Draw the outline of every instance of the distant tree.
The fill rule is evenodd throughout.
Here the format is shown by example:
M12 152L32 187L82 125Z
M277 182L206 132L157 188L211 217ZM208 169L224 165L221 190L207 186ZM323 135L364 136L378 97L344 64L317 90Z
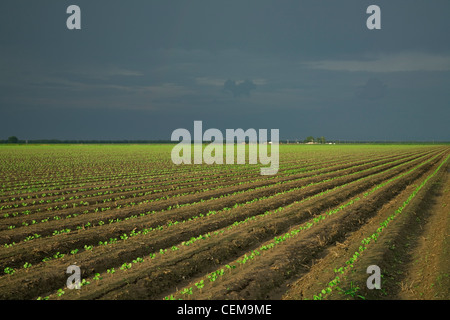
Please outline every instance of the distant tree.
M326 140L322 135L321 137L317 138L316 142L323 144L325 144Z
M308 136L304 141L305 143L310 142L314 142L314 137L310 136Z
M8 138L7 142L10 143L18 143L19 141L19 140L16 136L12 136Z

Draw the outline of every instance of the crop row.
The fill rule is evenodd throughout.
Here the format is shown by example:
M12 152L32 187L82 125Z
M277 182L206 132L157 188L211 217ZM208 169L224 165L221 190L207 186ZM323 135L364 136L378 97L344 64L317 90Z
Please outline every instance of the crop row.
M146 175L154 178L166 174L170 177L177 176L182 173L192 171L187 167L172 167L165 169L162 174L160 169L156 172L152 170L139 171L135 173L131 174L133 166L126 165L126 171L122 171L119 173L114 174L110 172L107 174L104 173L104 166L99 165L99 170L95 170L103 173L103 176L88 177L83 177L73 182L77 184L70 185L66 183L65 187L75 187L86 186L88 183L109 181L118 179L119 180L134 181L143 179ZM204 167L196 168L196 173L199 174L202 172L210 173L212 167L214 171L219 170L221 174L223 174L230 171L229 166L206 166ZM59 185L65 181L56 181L54 174L55 170L50 170L51 168L48 169L52 173L49 177L51 180L43 182L41 184L47 188L52 185L54 186L53 190L63 186ZM22 190L28 194L39 191L38 185L21 186L27 190ZM31 170L27 170L13 175L17 176L23 176L24 173ZM62 170L58 165L58 170L55 172L66 172L71 170ZM282 166L288 162L285 158L280 166ZM6 189L0 190L0 191L1 192L7 191ZM4 172L9 172L10 170L5 169ZM33 170L33 176L37 176ZM81 167L85 167L86 165L81 164ZM299 162L298 161L290 161L294 163ZM230 170L235 171L236 167ZM159 164L157 167L162 168ZM286 153L282 156L286 157ZM70 167L74 167L73 163ZM25 181L24 184L28 184Z
M46 200L42 199L37 202L35 200L31 203L25 202L0 206L0 211L13 208L26 207L30 207L30 205L48 204L70 200L59 207L51 207L43 208L47 211L51 211L60 209L73 208L80 206L94 205L113 201L117 201L132 197L142 197L151 194L164 192L172 190L182 190L187 188L212 184L219 184L223 185L226 180L230 184L236 181L248 179L250 177L255 176L260 179L245 181L245 183L250 183L254 181L269 180L289 175L298 172L305 172L309 168L320 167L321 163L316 164L307 166L297 167L293 169L286 170L275 176L264 178L259 175L243 175L240 173L235 173L232 175L223 176L221 180L215 179L209 182L204 178L191 178L187 180L179 180L175 183L171 182L163 184L153 184L132 188L120 188L116 190L111 189L111 188L91 194L73 195L68 199L64 196ZM39 212L43 209L39 209L29 210L14 212L9 212L3 215L4 218L17 216L20 214L28 215L35 212ZM99 199L93 199L88 202L82 199L91 198L99 197ZM197 184L185 184L193 181L202 181ZM168 185L172 188L158 189L158 188ZM43 198L48 194L42 194ZM127 191L127 195L122 194ZM239 177L229 178L233 176Z
M42 162L47 164L46 169L49 173L46 177L36 178L40 176L35 167L31 169L33 173L30 177L36 181L27 181L17 182L13 187L8 187L8 176L3 177L3 188L0 192L11 191L18 188L22 189L26 192L33 192L41 186L48 187L54 186L56 187L64 185L69 186L72 184L77 185L89 183L116 180L135 181L141 179L145 176L156 177L166 175L170 177L174 174L178 175L191 172L190 167L180 166L177 167L172 164L165 166L159 161L153 160L148 166L142 167L142 162L138 160L135 162L141 164L138 166L131 166L132 160L128 159L126 167L118 166L109 172L105 172L107 167L102 163L110 164L111 157L106 158L102 157L94 157L89 159L88 164L81 160L77 163L70 163L68 169L64 162L55 164L55 168L59 169L54 171L47 161ZM13 170L9 164L8 166L2 165L3 169L13 177L21 177L22 180L30 170L29 166L18 170ZM74 171L79 177L66 176L71 170L76 165L85 169L84 171ZM223 174L230 171L229 166L214 166L214 170ZM210 174L211 166L205 166L196 169L197 174L203 173ZM65 175L64 179L58 180L58 175ZM152 163L159 164L152 167ZM290 162L297 162L294 159ZM95 174L97 171L101 175ZM45 178L49 180L41 180ZM288 160L283 163L288 163ZM9 161L8 164L13 161Z
M368 249L369 244L373 242L377 242L377 240L381 234L396 217L401 213L417 194L426 184L433 176L435 176L442 166L446 163L450 156L447 156L432 173L425 178L415 189L403 203L400 207L399 207L381 223L374 233L367 237L361 240L361 244L358 249L345 263L345 265L337 268L334 268L334 272L337 274L335 278L328 283L328 286L323 289L317 294L313 296L313 300L321 300L327 297L333 290L341 281L341 276L350 270L358 260L361 255Z
M361 200L365 199L378 190L386 186L392 182L401 178L411 173L434 159L435 157L422 163L408 171L382 182L360 196L355 197L343 204L322 214L316 215L308 221L290 229L289 231L279 236L276 236L270 241L263 243L259 248L249 251L233 261L210 273L196 282L194 286L186 287L173 294L165 297L166 300L179 299L182 297L189 297L193 295L196 290L201 290L207 282L214 282L220 277L225 275L232 276L233 274L232 270L237 268L240 266L253 261L264 253L277 247L278 244L283 243L289 240L294 241L296 236L301 232L309 229L325 220L328 217L338 213ZM295 204L292 204L285 207L280 207L277 211L286 209Z
M37 193L32 194L28 193L26 197L18 196L0 199L0 202L17 202L18 205L22 204L24 206L37 203L29 202L24 202L28 200L47 198L51 197L56 198L55 202L64 200L66 195L70 195L74 193L93 191L90 196L93 197L99 192L101 196L101 190L106 190L102 192L111 193L112 189L117 189L127 191L131 191L142 187L147 184L156 182L155 187L177 183L200 181L214 178L215 177L227 177L238 176L243 177L242 172L249 176L254 176L259 174L257 173L250 173L246 167L239 170L234 170L226 175L222 173L209 170L205 173L200 175L197 171L185 176L178 176L175 171L167 177L163 177L154 176L154 174L142 175L138 178L128 179L129 183L115 184L96 186L89 188L85 188L69 190L64 190L51 192ZM289 165L285 164L280 166L279 173L288 173L291 168L298 168L298 164L294 163ZM322 163L326 163L324 159ZM170 181L165 183L160 182Z
M85 222L81 225L75 226L75 230L85 229L90 228L96 225L101 226L108 223L108 224L115 223L144 216L149 214L153 214L157 212L156 210L146 212L142 212L139 214L133 215L123 218L118 218L116 215L115 218L111 218L106 222L104 220ZM49 234L56 235L63 233L68 233L72 230L66 226L66 227L62 229L56 229L52 231L48 230L47 229L46 234L30 234L23 239L23 241L29 241ZM246 193L253 191L261 190L275 186L284 184L285 182L282 181L276 184L275 184L252 188L239 191L227 195L234 195ZM348 175L344 175L343 177L345 177L353 175L367 171L374 170L382 166L383 166L400 161L407 161L404 159L389 162L389 163L371 167L365 170L359 171L354 172ZM191 206L199 203L199 202L192 202L184 204L178 204L175 206L170 206L166 208L161 210L161 212L166 212L172 209L185 207L186 206ZM311 185L328 182L341 177L341 176L335 176L331 179L326 179L309 185ZM213 197L208 200L218 199L222 199L225 195L222 194L221 196L216 198ZM4 247L10 247L16 243L14 241L13 243L5 244ZM335 173L346 170L348 169L336 170ZM292 191L298 190L300 188L293 188ZM48 219L40 222L48 222ZM359 166L357 166L349 168L355 168ZM258 198L254 198L253 201ZM202 200L200 200L201 204ZM30 225L34 225L33 223Z
M216 235L223 234L227 230L229 230L239 225L247 222L254 219L257 219L257 217L253 217L240 221L242 222L237 222L223 229L214 231L215 232L210 232L194 238L192 238L188 241L182 242L181 246L188 246L195 242L199 240L203 240L207 239ZM164 255L169 253L167 252L174 252L179 250L180 248L174 245L174 246L164 249L160 249L159 251L151 253L149 257L153 259L158 255ZM140 259L137 258L132 260L132 262L123 263L121 271L122 269L124 271L129 269L135 263L140 263L147 257L139 257ZM314 198L330 192L332 190L327 190L312 197ZM271 212L274 213L279 212L284 209L280 208ZM262 215L259 215L259 217L270 214L270 212L267 212ZM300 203L310 199L310 198L296 202ZM112 271L112 268L108 269Z

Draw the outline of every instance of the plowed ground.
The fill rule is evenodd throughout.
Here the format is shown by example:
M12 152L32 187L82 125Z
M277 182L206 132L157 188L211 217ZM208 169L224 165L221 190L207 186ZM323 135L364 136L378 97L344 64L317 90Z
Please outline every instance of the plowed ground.
M95 150L74 146L63 149L31 149L0 150L1 169L4 175L0 197L0 299L449 299L449 163L450 148L445 146L301 146L281 146L279 173L274 176L259 176L259 167L246 165L200 166L176 166L170 163L170 146L121 146ZM79 290L67 288L67 268L72 265L79 266L84 283ZM377 265L381 271L381 289L368 289L366 283L369 265ZM360 250L362 241L375 233L379 236ZM22 165L14 166L14 160L22 152ZM387 218L390 223L380 231L380 226ZM393 218L393 214L399 207L405 207ZM357 251L358 259L348 263ZM340 281L330 285L337 275Z

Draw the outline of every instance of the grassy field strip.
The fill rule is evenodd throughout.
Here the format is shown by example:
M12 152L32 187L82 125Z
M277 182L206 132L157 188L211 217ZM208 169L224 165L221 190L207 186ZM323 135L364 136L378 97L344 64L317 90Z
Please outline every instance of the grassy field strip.
M368 171L400 161L404 161L406 159L401 159L368 168L364 170L355 172L344 176L349 176L358 174L363 172ZM46 233L52 236L69 233L73 230L66 227L66 228L59 230L52 230ZM27 236L21 241L25 241L25 242L41 238L47 234L40 234L34 233ZM87 222L82 225L75 226L75 230L85 229L90 228L95 226L95 222ZM245 190L233 193L232 195L239 194L246 192L268 188L275 185L269 185L250 189L245 189ZM337 175L336 177L320 181L321 182L314 183L307 185L308 187L311 186L331 181L342 177ZM156 213L156 211L151 211L128 217L129 218L133 218L142 217L146 215ZM13 242L3 244L4 248L9 248L17 244L14 240ZM126 219L119 219L115 219L109 221L109 224L124 221ZM194 205L199 202L195 202L193 203L185 204L176 206L175 208L179 208L188 205ZM107 223L101 220L96 223L99 227ZM332 172L337 172L350 169L358 167L363 165L356 166ZM307 186L304 186L290 190L295 191ZM160 211L166 211L172 209L172 207L168 207L167 209ZM286 181L289 182L296 181L297 179ZM48 222L50 220L44 220L44 222ZM286 182L282 182L278 184L283 184ZM215 198L215 199L219 199L224 197ZM33 226L39 222L32 224ZM412 162L414 160L407 160ZM298 180L304 179L303 177ZM255 199L251 200L255 202ZM421 157L417 158L420 159ZM209 199L210 200L214 198Z
M391 222L400 214L416 195L431 178L436 175L442 166L446 163L450 156L450 155L445 158L435 170L429 175L426 178L409 196L398 209L397 209L385 220L381 223L379 228L375 232L369 236L361 240L361 244L357 251L353 255L353 256L346 261L345 265L334 269L336 274L338 274L333 280L329 282L327 287L321 290L318 294L313 296L313 299L317 300L321 300L325 298L328 294L332 292L333 288L340 283L340 275L345 274L349 269L353 268L354 263L358 262L358 259L362 254L368 247L371 242L376 242L381 233L386 229L390 222Z
M199 240L204 240L216 235L223 233L226 230L230 230L235 227L242 224L255 219L265 216L269 214L276 213L281 211L285 208L290 207L294 204L285 207L281 207L275 210L266 212L263 214L235 223L227 227L222 230L207 234L199 236L188 241L183 242L182 245L189 245ZM406 173L404 173L397 177L389 180L374 188L367 194L371 193L392 181L404 176L404 175L408 174L438 156L436 156L417 166ZM139 257L130 262L122 264L120 271L121 270L127 270L132 267L132 263L139 263L143 261L147 257ZM332 189L327 190L315 195L296 202L298 204L328 193L336 190L344 186L339 186ZM150 254L150 258L154 258L158 254L166 254L169 252L178 250L178 247L172 246L170 250L164 249ZM210 274L212 278L221 273L221 269L216 273L212 273ZM96 275L92 280L100 280L100 275ZM283 239L283 237L276 237L276 241L280 242L279 239ZM318 222L324 218L314 221L314 224ZM247 261L246 255L243 256L244 261ZM355 182L367 178L363 178L353 181ZM307 228L312 227L306 222ZM91 282L86 280L85 285ZM251 252L248 256L252 256ZM61 289L58 293L61 294ZM114 269L111 267L110 271ZM350 182L351 185L354 182ZM270 246L266 248L267 250Z
M173 295L164 297L167 300L174 299L175 296L182 295L192 295L197 290L203 289L206 278L211 282L215 282L218 278L227 274L227 270L235 269L239 265L243 265L249 261L253 261L256 257L260 256L263 252L275 248L278 244L294 238L298 234L302 231L309 229L327 218L327 217L337 213L350 206L362 199L364 199L377 190L384 187L390 183L403 177L414 171L418 168L433 160L437 155L436 156L422 163L410 170L379 184L370 190L364 193L362 198L358 197L353 198L344 204L327 212L317 216L306 222L298 226L293 228L288 232L283 235L275 237L272 241L264 243L257 249L247 252L232 263L226 265L222 268L210 273L204 278L196 282L194 286L183 288ZM290 205L279 209L283 210L291 206Z

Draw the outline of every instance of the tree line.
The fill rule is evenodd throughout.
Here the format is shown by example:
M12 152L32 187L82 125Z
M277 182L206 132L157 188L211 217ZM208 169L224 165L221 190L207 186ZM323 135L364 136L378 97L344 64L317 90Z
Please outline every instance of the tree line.
M12 136L5 140L0 140L0 144L148 144L177 143L170 140L69 140L49 139L23 140L19 139L15 136Z

